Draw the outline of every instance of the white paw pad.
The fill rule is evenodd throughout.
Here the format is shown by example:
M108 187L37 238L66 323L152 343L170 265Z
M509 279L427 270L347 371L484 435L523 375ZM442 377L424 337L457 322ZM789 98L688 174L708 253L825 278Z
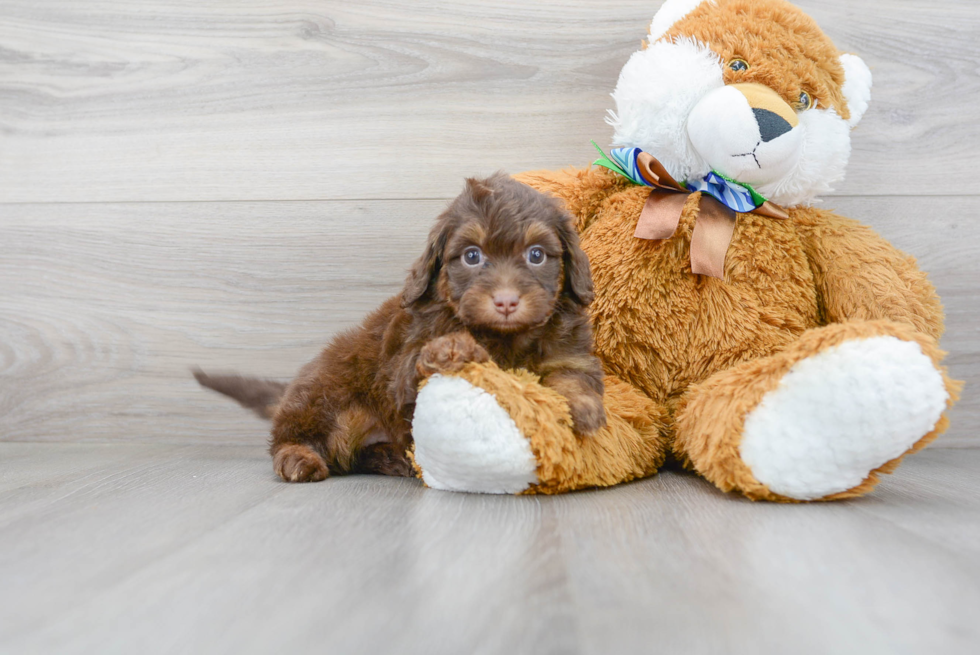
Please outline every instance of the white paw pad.
M747 416L739 452L757 480L776 493L799 500L811 500L847 490L861 484L869 472L904 453L937 425L949 399L941 374L916 343L884 336L846 342L796 363L781 380L779 386L765 395L759 405Z
M490 394L460 378L434 375L418 394L413 420L413 435L415 443L415 460L422 468L424 481L430 488L468 492L510 494L517 493L538 482L536 474L537 463L527 440L509 415Z

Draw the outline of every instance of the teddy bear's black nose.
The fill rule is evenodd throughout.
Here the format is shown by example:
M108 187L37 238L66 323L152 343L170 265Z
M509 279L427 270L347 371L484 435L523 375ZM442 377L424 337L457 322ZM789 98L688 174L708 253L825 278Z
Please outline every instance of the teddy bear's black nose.
M768 142L790 131L793 127L783 118L774 112L764 109L752 108L760 131L760 135L763 142Z

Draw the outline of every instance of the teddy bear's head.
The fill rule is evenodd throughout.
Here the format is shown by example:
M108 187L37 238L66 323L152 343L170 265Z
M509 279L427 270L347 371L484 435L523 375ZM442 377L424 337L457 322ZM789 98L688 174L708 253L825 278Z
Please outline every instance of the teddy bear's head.
M666 0L652 21L649 37L623 68L613 95L617 109L609 114L616 144L643 149L660 160L671 175L684 182L702 178L712 171L753 188L763 196L785 206L807 204L843 177L850 151L850 131L865 113L870 97L871 73L862 60L855 55L841 54L811 18L785 0Z

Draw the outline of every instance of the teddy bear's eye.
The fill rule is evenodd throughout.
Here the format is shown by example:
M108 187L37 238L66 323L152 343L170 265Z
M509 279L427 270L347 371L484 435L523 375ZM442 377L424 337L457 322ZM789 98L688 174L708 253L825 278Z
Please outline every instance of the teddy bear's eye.
M810 95L806 92L802 91L799 96L797 103L797 109L804 111L809 109L814 105L814 101Z
M749 66L747 62L743 59L739 58L735 58L729 62L728 67L732 70L736 72L742 72L748 70Z

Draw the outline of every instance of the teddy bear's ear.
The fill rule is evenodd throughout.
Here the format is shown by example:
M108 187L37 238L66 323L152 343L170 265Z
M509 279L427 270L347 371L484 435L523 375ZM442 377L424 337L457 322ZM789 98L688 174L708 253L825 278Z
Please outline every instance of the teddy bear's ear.
M704 2L715 4L715 0L666 0L654 17L650 27L649 43L653 43L663 36L672 26Z
M870 70L860 57L850 54L843 54L840 58L840 62L844 69L845 75L845 81L841 89L846 100L850 113L850 117L847 122L849 127L853 128L860 121L868 107L870 99L872 83L872 75Z

